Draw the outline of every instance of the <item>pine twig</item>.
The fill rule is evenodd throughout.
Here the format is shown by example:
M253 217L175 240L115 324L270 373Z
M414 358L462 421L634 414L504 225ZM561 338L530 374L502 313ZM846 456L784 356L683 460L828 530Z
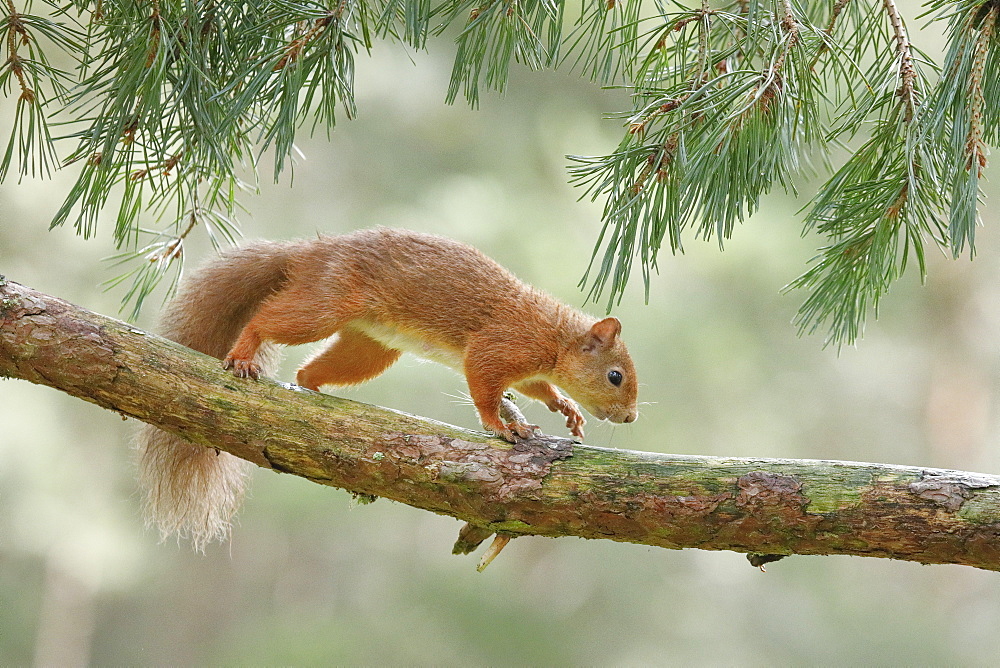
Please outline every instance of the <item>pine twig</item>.
M771 74L775 76L780 72L789 53L798 43L800 38L797 22L793 12L790 0L782 0L782 5L783 13L779 22L782 29L786 36L784 46L779 57L770 68Z
M7 0L8 16L8 24L7 47L8 55L6 65L17 80L21 91L19 100L32 105L35 101L35 92L28 83L25 76L23 64L18 52L19 45L24 45L29 42L30 36L13 1Z
M909 124L913 119L917 104L915 89L916 72L913 62L912 49L903 20L893 0L883 0L883 6L888 16L893 32L899 64L898 70L901 84L897 94L905 103L905 121Z
M305 48L313 41L322 34L330 24L339 21L346 7L347 0L340 0L336 8L325 15L315 20L313 26L300 37L294 39L288 44L282 57L273 67L273 71L278 71L298 61Z
M983 140L983 110L985 102L983 87L983 79L988 49L994 33L998 12L998 5L994 2L976 34L975 53L971 70L969 91L970 103L969 130L965 146L967 155L966 171L977 170L976 178L981 178L987 163L985 142Z
M833 36L834 30L841 13L846 7L850 0L836 0L831 12L831 16L826 26L822 32L826 38L820 45L814 58L809 68L810 72L814 70L822 56L829 51L829 41Z

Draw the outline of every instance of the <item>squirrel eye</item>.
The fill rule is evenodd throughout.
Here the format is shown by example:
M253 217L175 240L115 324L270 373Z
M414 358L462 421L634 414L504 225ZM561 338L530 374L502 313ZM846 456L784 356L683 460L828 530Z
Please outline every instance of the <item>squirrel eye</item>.
M613 370L608 372L607 377L612 384L619 387L623 380L623 376L621 372L617 370Z

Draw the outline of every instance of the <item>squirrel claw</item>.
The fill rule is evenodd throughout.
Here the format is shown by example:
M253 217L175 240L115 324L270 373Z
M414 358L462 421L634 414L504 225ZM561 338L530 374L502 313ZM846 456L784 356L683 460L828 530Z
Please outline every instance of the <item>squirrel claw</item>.
M566 423L566 427L570 429L571 434L580 438L584 438L583 425L587 422L579 411L575 411L571 413L566 413L567 418Z
M261 370L260 366L251 360L233 358L228 356L223 362L223 368L232 370L234 376L242 378L251 378L255 380L259 378Z
M504 428L496 429L491 428L490 430L510 443L516 443L520 440L526 440L541 435L541 431L539 426L522 422L505 423Z
M541 435L541 430L539 426L522 422L512 422L507 425L507 430L513 433L513 435L521 439L529 439Z
M562 413L566 418L566 427L570 429L571 434L580 438L584 438L584 433L582 428L586 421L576 404L570 400L564 399L556 404L553 410Z

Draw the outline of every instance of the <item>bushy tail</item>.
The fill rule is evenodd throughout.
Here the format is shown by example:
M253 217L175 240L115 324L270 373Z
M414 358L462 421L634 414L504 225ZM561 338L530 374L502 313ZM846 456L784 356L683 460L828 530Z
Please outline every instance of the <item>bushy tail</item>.
M250 464L225 452L193 444L149 425L144 425L138 436L140 484L145 494L144 507L147 526L157 526L163 539L175 535L192 540L195 549L203 550L206 544L216 539L223 540L228 536L232 517L240 505L248 478ZM201 352L222 359L261 302L280 287L286 279L288 262L298 244L265 242L227 252L199 269L183 284L179 293L167 306L161 319L161 332L165 337ZM260 361L263 373L270 373L274 367L271 350L262 350Z

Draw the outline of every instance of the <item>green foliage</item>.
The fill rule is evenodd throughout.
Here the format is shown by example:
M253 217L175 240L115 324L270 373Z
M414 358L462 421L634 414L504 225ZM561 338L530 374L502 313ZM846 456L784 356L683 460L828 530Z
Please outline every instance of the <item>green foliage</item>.
M591 296L607 292L610 306L623 291L635 258L642 264L646 287L665 237L672 252L681 251L684 230L694 223L696 236L723 241L733 233L735 224L758 209L761 197L777 185L793 190L796 178L827 163L827 146L865 140L820 188L806 210L806 229L815 229L829 240L808 270L788 287L810 290L796 321L803 332L827 327L828 341L840 345L857 339L866 315L904 270L912 253L923 277L925 244L932 242L958 255L973 238L985 144L995 139L996 78L984 77L995 57L995 3L938 3L933 12L952 11L951 51L945 66L948 74L932 82L924 71L935 69L910 45L903 20L892 3L865 3L844 0L801 7L789 2L734 2L723 8L678 9L649 19L634 70L629 71L635 101L625 137L615 153L599 158L574 158L573 174L592 197L605 199L604 228L592 268Z
M5 180L16 158L21 176L49 175L57 159L44 108L55 104L64 104L67 92L66 83L71 79L67 73L51 65L41 46L40 38L56 49L71 53L79 52L81 48L80 33L71 25L46 18L18 13L10 4L7 13L0 21L0 34L3 38L6 57L0 70L0 88L7 97L16 92L15 119L0 165L0 181Z
M628 120L628 131L615 153L601 158L574 158L573 176L593 198L605 197L605 234L611 234L590 295L597 295L608 287L612 299L623 292L634 256L641 258L648 291L650 271L665 235L672 251L682 250L682 233L694 221L697 225L696 236L721 240L730 237L736 223L757 209L760 197L776 182L787 187L819 139L816 98L810 71L812 63L797 46L804 39L816 42L813 35L803 35L793 21L758 22L753 15L701 10L677 12L641 36L637 70L629 75L635 83L635 108Z
M478 105L480 78L484 79L487 87L496 90L504 90L512 58L536 70L549 65L553 62L558 47L562 24L562 3L554 0L522 0L515 2L491 0L469 11L469 2L445 2L438 12L445 20L442 27L468 15L467 23L458 38L458 51L446 100L453 103L460 89L470 104L474 106Z
M948 52L940 71L909 42L905 22L892 0L843 0L803 3L786 0L703 1L697 6L659 0L288 0L243 2L158 0L142 3L38 0L48 15L34 14L31 0L9 0L0 27L8 54L0 75L5 92L17 94L14 126L0 165L0 173L47 174L57 165L56 147L69 146L65 163L80 171L52 225L73 224L84 237L94 234L100 211L117 206L115 236L124 273L108 283L123 286L134 313L164 275L177 277L186 237L201 228L222 244L235 238L239 193L254 191L261 154L271 148L274 179L287 169L300 127L332 129L339 116L354 118L354 59L381 38L424 49L433 35L452 34L459 44L446 101L462 96L475 107L483 89L503 91L514 62L531 68L570 67L602 85L627 86L634 106L620 115L626 129L617 149L604 156L571 156L570 178L586 196L604 201L603 224L584 286L612 307L638 264L648 292L660 249L683 252L685 236L716 240L721 245L776 186L793 193L817 173L826 179L805 210L805 226L829 240L806 271L788 287L809 291L797 322L806 333L825 328L836 346L856 339L866 317L913 259L922 278L927 244L947 249L955 256L973 251L982 172L1000 126L1000 80L990 74L1000 66L997 0L932 0L924 17L948 25ZM78 64L72 73L53 67L45 54L54 48ZM849 154L836 168L830 146L846 147ZM67 131L55 141L49 129L57 123Z
M943 66L943 75L927 107L927 131L941 142L947 157L942 180L951 196L948 212L948 236L954 255L958 256L967 244L973 247L979 195L979 181L986 163L986 144L996 144L1000 127L1000 82L995 75L1000 59L996 32L1000 6L994 2L978 3L962 2L952 6L939 1L933 5L940 12L950 14L949 48Z

